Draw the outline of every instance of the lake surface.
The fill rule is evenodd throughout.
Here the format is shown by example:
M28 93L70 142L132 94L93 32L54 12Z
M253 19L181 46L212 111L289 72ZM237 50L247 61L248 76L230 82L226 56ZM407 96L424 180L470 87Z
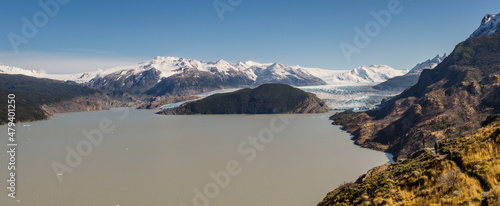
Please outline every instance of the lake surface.
M210 116L160 116L149 110L122 109L107 111L59 114L49 121L21 123L16 126L18 142L17 153L17 199L8 198L5 186L0 200L2 205L36 205L40 206L95 205L147 205L186 206L201 205L224 206L296 206L315 205L323 199L327 193L345 181L353 181L372 167L389 162L391 157L384 153L361 148L353 144L350 135L331 125L327 114L287 115L232 115ZM0 152L1 164L0 176L7 181L7 152ZM85 131L95 134L102 131L102 141L92 144L85 135ZM6 149L7 139L7 126L1 126L1 143ZM63 165L73 171L69 172L63 170L55 171L52 165ZM72 149L82 158L77 162L74 157L66 158ZM100 123L105 125L100 129Z

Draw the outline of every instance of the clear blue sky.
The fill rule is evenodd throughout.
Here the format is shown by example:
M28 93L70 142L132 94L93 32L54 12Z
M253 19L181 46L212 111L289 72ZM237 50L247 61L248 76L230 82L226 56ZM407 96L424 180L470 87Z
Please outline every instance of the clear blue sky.
M417 63L445 52L451 52L455 45L464 40L478 27L483 16L487 13L500 13L500 0L473 1L465 0L401 0L402 12L393 15L390 23L379 32L359 54L352 54L350 63L346 60L339 46L343 41L352 45L355 34L354 27L364 28L367 23L374 20L369 11L387 10L389 0L244 0L240 4L232 7L234 11L224 13L224 21L220 20L211 0L146 0L142 1L120 0L72 0L65 5L61 5L58 13L47 22L27 44L20 44L18 54L13 50L7 34L11 32L22 36L23 16L31 21L36 12L43 11L36 1L12 1L2 0L0 8L0 63L32 69L43 69L53 73L65 73L94 70L99 68L151 59L156 56L175 56L206 61L224 59L230 62L251 60L261 62L278 62L286 64L329 69L351 69L360 65L385 64L397 69L410 68ZM219 0L229 5L228 0Z

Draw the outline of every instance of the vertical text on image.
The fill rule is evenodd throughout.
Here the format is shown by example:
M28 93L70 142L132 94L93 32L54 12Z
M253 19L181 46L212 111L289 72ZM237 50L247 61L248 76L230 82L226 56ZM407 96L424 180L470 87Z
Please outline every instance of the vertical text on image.
M8 192L8 196L12 198L16 198L16 155L17 143L15 135L16 134L15 125L16 111L15 94L8 94L7 99L7 138L8 136L7 151L9 160L8 163L9 177L7 178L8 188L7 186Z

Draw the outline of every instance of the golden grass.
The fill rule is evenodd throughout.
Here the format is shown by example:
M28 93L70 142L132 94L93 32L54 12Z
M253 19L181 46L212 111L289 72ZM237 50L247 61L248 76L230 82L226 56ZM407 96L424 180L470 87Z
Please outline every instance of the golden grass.
M498 185L491 190L489 195L488 198L488 205L500 205L500 188Z
M475 176L485 183L490 188L492 188L499 183L500 175L500 145L498 144L500 139L500 127L499 123L495 123L480 129L474 134L454 139L445 143L445 148L442 148L449 153L451 152L454 160L456 160L466 171Z
M498 122L482 128L473 134L455 138L442 142L440 151L448 154L451 159L442 159L428 151L421 150L415 153L410 159L387 166L382 166L371 170L365 181L358 183L345 185L331 192L318 206L343 205L446 205L454 206L465 205L480 205L483 191L481 184L491 190L488 199L489 205L500 205L500 123Z
M335 190L328 195L319 205L423 205L477 205L480 203L482 190L478 181L461 172L454 162L440 159L429 151L420 151L420 155L414 158L389 166L385 171L373 172L364 182L357 184L350 184Z

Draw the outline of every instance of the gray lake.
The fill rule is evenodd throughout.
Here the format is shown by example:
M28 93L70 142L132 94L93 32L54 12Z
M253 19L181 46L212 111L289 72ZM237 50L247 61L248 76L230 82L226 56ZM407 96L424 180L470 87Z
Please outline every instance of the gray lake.
M327 193L345 181L353 181L372 167L389 162L391 157L384 153L358 147L350 139L350 135L340 130L339 126L332 126L328 118L330 114L282 115L227 115L205 116L162 116L153 114L157 111L122 108L108 111L57 114L52 120L17 124L16 199L11 199L5 186L0 199L1 205L58 206L79 205L140 206L144 205L185 206L207 205L218 206L298 206L315 205L323 199ZM1 142L5 151L0 153L0 175L4 180L4 185L8 186L7 126L0 126Z

